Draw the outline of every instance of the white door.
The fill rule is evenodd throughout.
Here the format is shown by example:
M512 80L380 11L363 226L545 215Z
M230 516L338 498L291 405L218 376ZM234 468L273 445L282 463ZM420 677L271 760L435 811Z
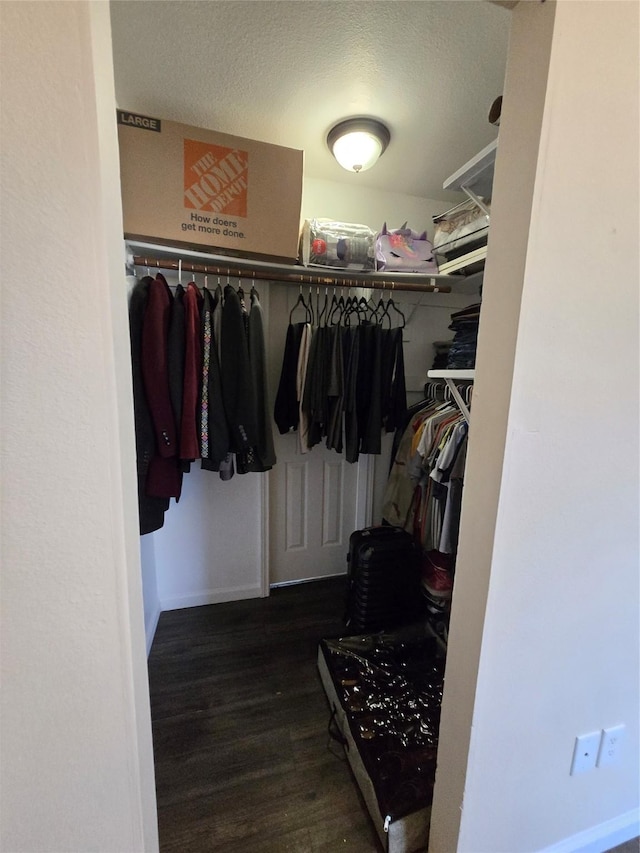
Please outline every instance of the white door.
M277 463L269 475L269 583L276 584L329 576L346 572L346 557L350 532L367 524L370 514L372 475L370 457L364 455L357 464L346 463L344 455L328 449L321 443L305 454L300 453L297 433L280 435L274 425L274 435ZM290 285L272 285L269 291L269 333L268 340L271 401L275 399L281 367L289 313L298 297L298 290ZM302 321L302 315L295 315L294 320Z

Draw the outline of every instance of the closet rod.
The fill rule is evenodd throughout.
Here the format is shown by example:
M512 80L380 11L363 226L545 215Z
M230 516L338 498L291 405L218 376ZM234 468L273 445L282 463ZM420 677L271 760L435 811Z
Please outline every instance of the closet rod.
M229 275L235 278L247 278L290 283L300 286L315 286L358 287L398 291L434 292L451 293L451 286L447 284L428 284L432 280L437 282L437 277L424 275L424 283L403 281L399 276L356 272L347 275L344 271L332 272L304 267L295 268L273 264L242 264L235 259L231 260L217 259L211 264L196 263L165 258L156 258L136 255L132 258L134 266L160 270L182 271L207 275Z

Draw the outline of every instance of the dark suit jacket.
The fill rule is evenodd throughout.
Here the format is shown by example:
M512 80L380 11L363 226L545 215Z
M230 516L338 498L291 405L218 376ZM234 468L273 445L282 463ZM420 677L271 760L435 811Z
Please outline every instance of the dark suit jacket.
M248 340L238 294L232 286L226 286L224 292L225 299L222 316L221 341L221 368L223 401L229 429L231 451L238 453L257 446L257 422L255 389L249 356Z
M229 434L222 396L222 390L218 349L213 320L215 310L222 310L218 303L220 297L205 288L203 292L202 325L202 341L203 363L201 414L200 424L202 441L201 452L202 458L201 467L207 470L219 471L221 463L229 452Z

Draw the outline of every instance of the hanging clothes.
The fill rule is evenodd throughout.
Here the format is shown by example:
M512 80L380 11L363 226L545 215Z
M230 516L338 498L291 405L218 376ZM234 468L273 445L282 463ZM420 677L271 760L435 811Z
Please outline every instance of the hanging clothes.
M142 365L142 334L144 315L146 310L150 285L153 280L149 275L136 283L130 296L129 311L130 335L136 452L136 462L140 534L145 535L161 528L164 523L164 514L168 510L170 502L168 498L153 497L147 494L146 485L150 462L155 453L156 447L155 432L145 392Z
M327 438L326 445L328 449L333 449L341 454L343 447L343 429L345 381L344 356L344 335L345 331L342 326L337 325L329 328L330 363L327 390L328 407L327 412Z
M310 344L302 405L302 410L305 414L308 425L308 444L309 448L319 444L326 433L325 428L327 418L328 364L331 354L328 350L328 331L326 327L322 326L313 330Z
M228 480L237 472L268 471L276 462L268 398L264 319L257 290L251 293L251 313L247 312L242 289L216 287L214 294L204 286L202 293L193 280L184 288L179 283L173 295L164 277L159 272L155 279L146 275L132 289L129 307L140 530L141 535L162 528L171 497L180 498L183 474L189 471L191 462L199 458L203 469L219 472L220 479ZM290 371L297 382L297 360Z
M381 450L382 402L381 372L382 364L382 329L378 324L364 323L359 326L360 341L356 398L356 404L358 423L359 453L380 454Z
M201 468L219 473L221 464L228 455L230 442L228 426L222 396L222 386L218 346L215 331L215 313L218 309L219 293L212 294L208 289L204 287L202 310L202 371L200 415L200 436Z
M357 413L357 389L360 339L357 327L347 327L343 340L343 362L345 366L344 430L345 436L345 457L347 462L352 463L358 461L359 449L358 424Z
M429 562L442 571L444 565L452 569L457 548L468 426L457 406L435 400L427 402L418 411L414 411L402 434L392 465L384 496L382 516L388 522L412 532L424 552L430 555Z
M253 287L250 295L251 307L248 319L248 329L249 357L254 389L256 396L256 419L257 433L255 449L256 455L256 464L249 470L260 471L268 471L276 462L276 456L274 447L268 393L266 353L263 314L257 291Z
M178 466L178 447L176 427L170 394L168 360L168 341L172 295L164 276L159 274L148 282L148 296L142 323L142 372L146 397L155 433L155 452L150 461L145 487L148 496L163 498L180 497L182 481L181 473Z
M200 422L199 400L201 387L202 367L202 353L200 333L200 305L202 298L195 283L190 281L186 289L183 299L185 318L185 341L183 401L180 430L180 459L190 461L200 458L199 433L198 426Z
M385 318L391 323L388 307L380 300L378 307L363 300L333 298L329 306L326 294L324 308L315 312L316 325L305 331L307 324L289 324L274 416L282 434L298 427L302 453L326 439L326 447L343 453L348 463L356 462L360 453L379 454L382 448L381 430L394 431L406 412L406 393L401 327L383 328L381 324ZM298 404L297 418L293 400L293 368L297 352L296 397ZM313 312L301 292L293 312L300 304L312 318Z
M297 381L298 362L303 331L305 323L289 323L287 330L283 360L278 389L274 409L274 419L281 435L290 431L298 428L300 416Z
M230 439L230 450L235 453L249 450L257 444L257 427L256 398L251 367L245 322L239 297L234 288L229 285L224 288L224 303L221 321L221 360L222 394Z
M381 403L381 416L386 433L393 432L403 423L406 411L406 387L402 333L402 326L383 330L381 380L382 384Z
M309 419L303 407L310 347L312 336L312 325L306 322L303 326L299 351L297 368L296 373L296 394L298 402L299 414L299 441L301 454L309 451Z
M184 288L179 284L176 288L171 308L168 338L168 363L170 396L176 425L180 425L182 413L184 382L185 332Z

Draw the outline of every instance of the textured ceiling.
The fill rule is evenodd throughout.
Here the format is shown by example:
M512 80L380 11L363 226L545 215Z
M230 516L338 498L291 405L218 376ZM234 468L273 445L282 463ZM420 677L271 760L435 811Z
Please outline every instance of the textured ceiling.
M305 150L305 175L431 198L456 198L442 191L442 181L497 135L486 119L491 102L502 92L510 12L482 0L341 0L227 0L151 2L111 0L117 102L121 108ZM340 119L365 114L384 119L393 135L387 152L372 170L352 176L338 166L325 145L326 133Z

